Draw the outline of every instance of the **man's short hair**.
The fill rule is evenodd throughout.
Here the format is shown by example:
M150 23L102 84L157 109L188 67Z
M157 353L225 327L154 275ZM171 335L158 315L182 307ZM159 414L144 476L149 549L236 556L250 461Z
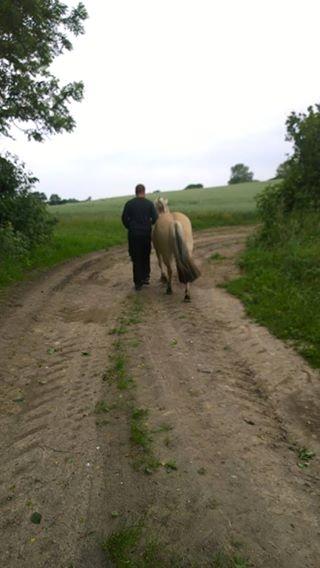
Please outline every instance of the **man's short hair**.
M135 194L138 195L143 193L144 195L145 191L145 186L142 184L138 184L135 189Z

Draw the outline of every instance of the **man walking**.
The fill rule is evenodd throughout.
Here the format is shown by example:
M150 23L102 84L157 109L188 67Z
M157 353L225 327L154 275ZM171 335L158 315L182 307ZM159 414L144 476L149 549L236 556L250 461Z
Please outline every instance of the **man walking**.
M152 201L145 198L145 189L144 185L140 184L135 187L136 197L128 201L125 205L122 215L122 222L128 231L128 236L129 254L133 263L133 278L136 290L141 290L142 286L149 284L150 274L151 233L152 226L156 221L158 217L155 207Z

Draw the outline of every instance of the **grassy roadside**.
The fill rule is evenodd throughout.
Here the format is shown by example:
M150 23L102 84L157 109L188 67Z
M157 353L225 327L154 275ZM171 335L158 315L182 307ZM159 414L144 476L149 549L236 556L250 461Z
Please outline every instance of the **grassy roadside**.
M240 298L244 303L247 313L258 322L268 327L274 335L291 343L300 354L304 356L313 367L320 368L320 288L319 284L320 270L320 235L319 220L310 215L301 226L284 229L282 238L271 246L267 246L257 239L251 239L241 259L241 265L244 274L239 278L227 284L227 290Z
M28 259L20 260L9 258L0 265L0 288L12 283L29 277L31 271L48 268L68 259L95 251L109 248L126 242L126 232L121 224L120 217L123 206L128 197L121 197L83 203L69 204L54 207L50 207L50 212L58 219L51 242L38 247L31 252ZM195 230L228 225L256 223L255 195L264 189L265 183L261 182L255 182L250 184L240 184L232 186L160 193L168 199L172 210L179 210L186 213L191 219ZM157 198L156 194L147 196L152 199Z
M110 219L106 221L104 219L94 218L83 219L79 217L75 217L74 219L70 220L62 218L58 221L52 240L48 243L37 247L31 252L28 258L20 261L16 260L8 259L0 265L0 288L29 277L31 271L46 269L71 258L124 243L126 239L126 235L120 224L119 219Z

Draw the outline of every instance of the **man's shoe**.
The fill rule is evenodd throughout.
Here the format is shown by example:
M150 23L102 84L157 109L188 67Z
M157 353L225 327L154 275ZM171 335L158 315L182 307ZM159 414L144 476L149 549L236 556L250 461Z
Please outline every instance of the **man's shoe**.
M138 291L140 291L142 288L142 284L136 284L135 286L135 290Z

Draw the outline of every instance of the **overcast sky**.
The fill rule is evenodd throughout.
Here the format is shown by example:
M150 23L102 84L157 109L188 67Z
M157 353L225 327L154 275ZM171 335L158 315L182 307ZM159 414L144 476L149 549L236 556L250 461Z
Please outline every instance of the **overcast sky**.
M63 82L82 79L85 83L85 100L71 107L77 122L77 129L71 134L58 135L41 144L18 138L14 143L1 139L1 146L18 154L40 179L39 189L49 195L54 192L64 197L97 198L131 193L136 183L145 183L148 191L178 189L190 183L200 182L207 186L221 185L227 183L231 165L242 161L253 170L256 179L267 179L273 176L276 168L290 150L290 145L284 141L286 116L293 110L302 111L309 105L320 101L319 49L320 45L319 23L320 15L320 0L145 0L84 0L90 16L85 25L87 33L74 41L74 51L57 59L52 68Z

